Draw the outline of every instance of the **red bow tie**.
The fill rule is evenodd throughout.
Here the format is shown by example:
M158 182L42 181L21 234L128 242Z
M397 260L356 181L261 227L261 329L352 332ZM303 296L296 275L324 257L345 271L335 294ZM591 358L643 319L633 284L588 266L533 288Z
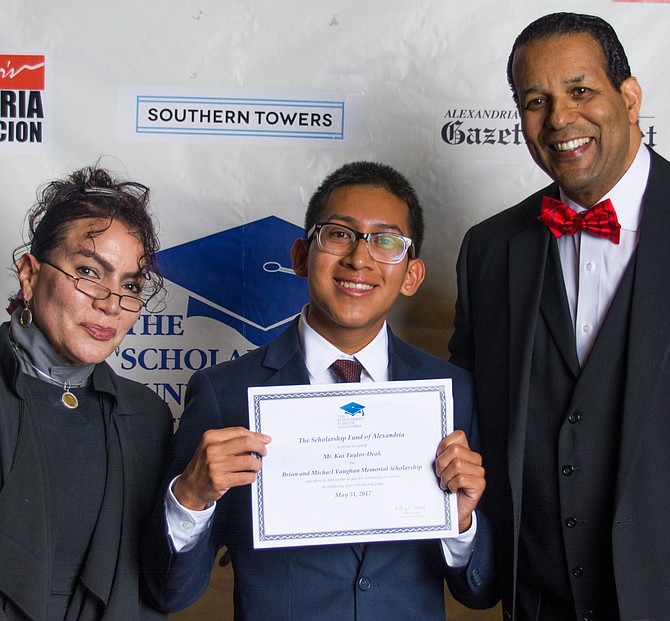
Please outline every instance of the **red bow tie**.
M613 205L609 199L604 200L584 212L578 213L561 201L545 196L542 202L540 215L538 219L546 225L558 239L563 235L574 235L577 231L582 230L596 236L610 239L614 244L619 244L620 238L620 227Z

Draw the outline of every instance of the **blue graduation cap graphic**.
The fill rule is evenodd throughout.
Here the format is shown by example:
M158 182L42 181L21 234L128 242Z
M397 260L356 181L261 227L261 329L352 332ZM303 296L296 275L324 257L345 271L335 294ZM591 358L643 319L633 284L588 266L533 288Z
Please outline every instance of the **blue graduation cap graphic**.
M157 255L158 266L165 278L190 291L187 310L187 317L200 316L212 318L232 327L257 346L267 343L286 327L287 322L299 312L308 299L307 280L296 276L290 268L290 248L295 240L304 234L301 228L274 216L269 217L160 251Z
M359 413L364 417L364 411L365 406L355 402L351 402L343 406L340 406L340 409L344 410L347 413L353 416Z

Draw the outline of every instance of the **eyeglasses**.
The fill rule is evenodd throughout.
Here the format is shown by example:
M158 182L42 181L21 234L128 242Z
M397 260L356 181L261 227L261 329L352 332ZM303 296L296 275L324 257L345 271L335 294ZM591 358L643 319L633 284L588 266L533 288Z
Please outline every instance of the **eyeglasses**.
M412 258L414 258L414 249L412 240L399 234L387 232L369 233L362 233L345 225L328 222L316 223L308 232L306 237L309 242L315 234L318 246L324 252L335 255L344 256L350 254L355 248L360 239L364 239L367 243L368 251L372 259L381 263L396 264L401 262L410 248L412 249Z
M119 306L124 310L131 312L138 312L145 306L145 302L139 298L129 295L123 295L113 292L108 288L92 280L82 277L77 277L72 275L48 261L41 262L61 272L73 280L77 290L92 298L99 300L105 300L113 295L119 297Z

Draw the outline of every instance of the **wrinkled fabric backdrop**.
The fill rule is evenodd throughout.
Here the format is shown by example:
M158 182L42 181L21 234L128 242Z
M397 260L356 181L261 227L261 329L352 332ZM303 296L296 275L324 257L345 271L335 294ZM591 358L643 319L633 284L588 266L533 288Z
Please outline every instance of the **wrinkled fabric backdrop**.
M564 10L598 14L610 22L619 34L644 93L641 124L646 142L670 157L670 132L667 107L669 85L665 76L670 6L667 2L472 0L284 0L156 0L105 2L98 0L0 0L0 247L3 251L0 292L5 299L17 286L10 269L13 249L21 243L24 217L41 183L97 161L119 174L150 186L162 241L160 261L170 293L159 314L143 314L112 364L121 373L151 386L180 417L186 381L194 370L240 355L274 337L307 300L306 283L291 273L287 250L300 233L307 200L324 176L343 163L361 158L385 162L405 173L414 185L425 208L427 232L423 255L429 273L419 293L394 308L391 320L396 332L413 343L446 358L456 294L454 268L459 245L467 228L541 187L548 180L529 159L505 76L507 55L518 32L541 14Z

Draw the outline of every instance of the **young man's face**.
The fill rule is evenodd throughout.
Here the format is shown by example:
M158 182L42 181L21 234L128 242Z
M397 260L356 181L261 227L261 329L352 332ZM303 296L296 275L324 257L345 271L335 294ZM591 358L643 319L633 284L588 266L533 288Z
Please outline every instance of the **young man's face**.
M326 253L319 248L316 239L312 238L311 244L297 239L292 250L293 267L297 274L308 278L310 300L307 320L310 326L345 353L354 353L366 345L377 335L389 311L399 294L410 296L416 292L424 277L424 266L422 260L405 258L398 264L388 264L377 262L370 256L366 241L361 239L349 254L341 256ZM408 208L405 202L384 189L363 185L339 187L331 193L326 208L319 221L343 224L362 233L390 232L409 237Z
M558 183L569 197L586 207L590 207L614 187L633 161L640 143L640 132L636 124L641 102L641 90L634 76L624 80L619 93L611 84L605 69L605 58L599 43L588 34L575 34L534 41L522 46L515 54L512 69L524 136L533 160Z

